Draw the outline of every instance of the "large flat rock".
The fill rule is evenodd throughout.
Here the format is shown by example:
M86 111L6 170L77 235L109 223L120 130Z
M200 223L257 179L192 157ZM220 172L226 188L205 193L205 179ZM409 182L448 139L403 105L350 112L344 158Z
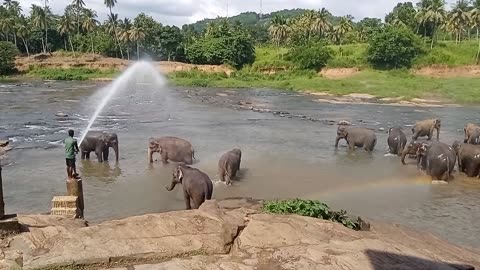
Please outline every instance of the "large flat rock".
M32 219L29 223L37 223L41 227L16 237L11 243L11 249L18 250L23 254L23 265L25 269L50 266L62 266L72 264L87 264L91 269L102 268L110 268L125 270L160 269L190 269L233 270L266 269L323 269L344 270L349 269L370 270L393 269L438 269L443 270L480 269L480 252L458 247L427 233L417 232L402 226L373 222L371 231L353 231L337 223L300 216L273 215L260 213L257 203L247 200L237 199L217 203L213 201L206 202L199 210L173 212L132 217L121 220L105 222L91 227L82 227L65 220L54 221L65 225L59 226L42 226L50 222ZM16 259L18 253L13 252L12 259Z

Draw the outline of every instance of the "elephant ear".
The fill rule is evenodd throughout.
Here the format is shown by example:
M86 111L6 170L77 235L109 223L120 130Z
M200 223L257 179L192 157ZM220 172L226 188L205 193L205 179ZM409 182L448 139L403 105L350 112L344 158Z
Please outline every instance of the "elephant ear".
M183 172L180 166L179 168L178 166L177 171L177 178L180 183L182 183L183 178L184 174L183 176Z

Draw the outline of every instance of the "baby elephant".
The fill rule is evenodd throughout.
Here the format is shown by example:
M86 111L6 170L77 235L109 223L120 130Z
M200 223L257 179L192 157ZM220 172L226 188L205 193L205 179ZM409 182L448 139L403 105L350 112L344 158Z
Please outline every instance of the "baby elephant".
M226 181L226 184L229 185L231 184L231 180L235 177L237 173L240 169L241 155L242 154L240 149L234 149L224 154L220 159L218 165L219 171L218 171L221 181L224 182Z
M173 190L175 186L179 183L183 185L184 198L187 210L192 209L198 209L202 203L203 204L205 200L210 200L212 197L213 189L213 185L211 180L208 175L199 170L182 164L177 166L173 171L173 176L172 180L171 185L165 188L169 191Z
M433 132L436 128L437 134L437 141L439 141L439 136L441 124L441 120L439 119L429 119L421 121L420 121L415 124L412 129L412 140L416 140L420 137L424 137L426 136L429 138L426 140L431 140L433 135Z
M468 123L464 128L464 134L465 136L464 143L479 145L480 143L480 127L474 124L470 123Z
M362 147L368 152L372 152L376 144L377 140L376 136L372 130L366 128L356 127L351 127L339 126L337 130L337 134L335 146L337 148L340 139L345 139L350 149L352 150L356 147Z
M388 133L389 135L387 140L389 148L389 153L391 154L395 154L399 156L401 155L407 143L407 139L401 127L393 127L389 129Z

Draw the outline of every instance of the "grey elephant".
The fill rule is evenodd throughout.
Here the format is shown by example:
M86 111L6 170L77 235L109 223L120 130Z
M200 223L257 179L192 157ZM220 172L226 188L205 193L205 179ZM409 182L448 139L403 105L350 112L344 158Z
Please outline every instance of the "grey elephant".
M190 142L186 140L179 138L166 136L168 137L152 138L149 139L148 154L149 162L152 163L153 161L153 153L157 152L161 155L161 159L164 164L168 163L168 160L175 162L181 162L190 166L193 162L194 156L194 150Z
M464 143L473 144L477 145L480 144L480 127L474 124L470 123L468 123L464 128L464 134L465 136Z
M234 149L224 154L220 159L218 165L218 173L220 178L222 182L226 182L227 186L228 185L230 184L232 179L236 177L237 172L240 170L241 156L242 154L240 149Z
M390 154L401 155L407 143L407 138L403 131L401 127L393 127L389 129L388 134L389 135L387 141L389 148L389 152Z
M420 147L424 144L429 144L432 142L425 140L421 139L419 140L411 141L410 143L406 145L406 146L402 152L401 157L401 161L403 165L406 165L405 159L408 154L411 158L417 159L417 152ZM418 161L420 160L417 160L417 166L420 170L421 167L423 171L424 170L425 164L419 164Z
M371 130L366 128L357 127L353 127L339 126L337 130L337 135L335 144L335 148L338 148L338 144L340 139L346 139L349 149L353 150L356 147L362 147L368 152L372 152L376 144L377 140L375 133Z
M424 137L427 136L427 140L431 140L435 129L437 132L437 141L439 141L439 136L441 125L441 120L439 119L428 119L426 120L420 121L415 124L412 129L412 140L416 140L420 137Z
M199 170L182 164L177 166L173 171L173 178L170 186L165 187L169 191L173 190L176 184L182 184L183 188L184 198L187 210L192 209L197 209L207 200L211 200L213 191L213 185L211 180L208 175Z
M86 135L80 146L81 155L81 159L90 159L90 152L95 152L98 162L108 161L109 155L109 148L111 147L115 151L116 157L116 161L120 160L119 159L119 142L118 137L116 133L107 133L99 131L89 131Z
M454 148L444 143L438 142L428 144L424 142L417 151L417 159L419 164L424 164L424 169L427 174L431 176L432 180L438 180L449 181L454 170L455 165L456 161L456 154Z
M452 146L455 151L457 155L458 167L459 171L465 173L469 177L478 177L480 174L480 145L464 144L459 143L461 142L455 141Z

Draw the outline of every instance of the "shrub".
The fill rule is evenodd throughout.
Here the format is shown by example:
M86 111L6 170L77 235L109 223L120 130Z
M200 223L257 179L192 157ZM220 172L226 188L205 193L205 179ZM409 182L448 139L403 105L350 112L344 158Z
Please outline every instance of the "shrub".
M0 41L0 75L5 75L13 72L15 68L15 57L18 53L17 49L13 43L4 41Z
M270 201L264 202L263 207L264 211L271 213L280 214L294 214L338 222L347 227L351 229L358 229L358 224L350 219L347 215L346 211L343 210L339 211L334 211L330 209L327 205L321 202L314 200L310 200L292 199L294 200Z
M333 57L333 51L329 48L320 43L313 43L305 45L294 47L287 55L287 60L294 62L300 69L310 69L319 70L326 66L328 61Z
M421 53L421 46L418 38L411 30L404 27L397 27L387 26L381 31L376 32L369 41L367 51L367 60L372 66L376 68L389 69L407 67L407 68L411 67L414 58Z

